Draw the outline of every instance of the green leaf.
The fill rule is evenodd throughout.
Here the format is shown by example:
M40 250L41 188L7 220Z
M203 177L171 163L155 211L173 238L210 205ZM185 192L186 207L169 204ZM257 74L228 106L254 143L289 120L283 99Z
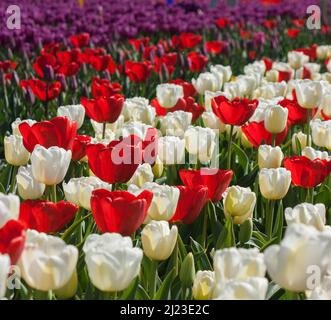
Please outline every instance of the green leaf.
M150 300L150 297L144 288L139 284L137 288L136 295L135 299L146 300Z
M284 221L283 207L282 202L280 202L276 215L276 217L273 232L273 236L278 238L278 241L279 243L282 238L282 234Z
M133 280L129 287L125 290L123 292L120 298L118 299L123 300L133 300L135 296L138 287L139 281L139 277L135 277L137 278Z
M239 164L243 169L245 173L246 173L248 169L249 159L246 154L245 152L240 146L233 142L232 145L233 150L236 155L237 155Z
M197 242L192 238L191 239L191 245L192 251L196 260L198 270L211 270L212 268L211 264L205 251L203 247Z
M175 278L175 274L176 272L174 267L168 274L162 283L161 287L158 290L155 296L154 300L165 300L169 299L169 295L171 287L171 285Z

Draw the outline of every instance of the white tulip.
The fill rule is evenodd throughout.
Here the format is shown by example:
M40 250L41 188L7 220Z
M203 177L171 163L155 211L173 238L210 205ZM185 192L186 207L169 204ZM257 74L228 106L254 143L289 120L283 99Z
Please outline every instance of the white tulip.
M214 74L218 76L222 81L222 83L224 83L230 81L232 74L231 66L225 66L221 65L217 64L219 65L214 65L210 67L210 71Z
M207 112L203 112L202 116L203 122L206 128L207 127L216 130L217 130L221 133L225 132L226 126L213 112L209 112L209 111Z
M16 176L16 179L18 188L18 192L19 194L24 200L29 199L36 199L41 198L45 190L45 184L39 182L33 177L31 164L29 165L24 167L20 167Z
M331 56L331 46L329 45L321 45L316 48L316 52L317 58L323 60Z
M19 197L13 194L9 194L7 195L3 193L0 193L0 228L1 228L5 225L8 220L12 220L12 219L16 220L18 218L19 214L20 205L20 201Z
M272 168L270 169L262 168L259 174L259 185L261 193L264 198L272 200L278 200L283 199L286 195L288 191L291 184L291 172L283 168Z
M307 226L303 224L291 224L286 228L285 236L279 245L272 245L266 248L264 255L268 273L273 281L283 288L295 292L302 292L309 289L308 285L309 283L310 269L312 265L319 269L320 277L324 276L330 263L331 243L331 231L325 231L322 232L311 226Z
M67 200L87 210L91 210L91 206L90 202L92 193L94 190L101 189L105 189L111 191L113 186L105 182L94 176L89 176L91 177L87 177L71 178L67 183L63 182L63 189Z
M3 297L4 298L6 292L7 286L7 280L10 267L10 259L8 255L4 254L0 254L0 301Z
M315 150L314 148L310 147L305 147L302 151L302 155L307 157L308 158L312 160L317 159L322 159L330 161L331 159L327 151L325 151Z
M27 230L25 246L19 261L18 265L21 271L23 279L32 288L42 291L56 290L61 288L67 284L76 270L76 266L78 258L78 249L72 245L68 245L60 238L41 233L34 230Z
M189 153L191 155L195 156L199 161L204 162L209 162L213 155L214 149L216 145L216 135L213 129L196 126L194 127L192 126L187 129L184 136L186 149Z
M149 100L145 98L141 97L135 97L133 98L129 98L125 100L122 113L123 113L125 120L126 121L130 121L141 122L150 125L154 125L156 113L155 108L149 105Z
M293 149L294 153L298 153L297 146L297 139L301 149L301 150L305 148L307 144L307 135L300 131L301 132L295 133L292 136L292 151Z
M286 91L287 85L285 81L281 81L283 82L268 82L263 84L254 91L254 96L266 99L272 99L278 97L282 97L285 95Z
M141 237L144 253L149 259L160 261L168 259L172 253L174 248L177 241L178 231L177 226L173 225L170 230L168 221L150 221L144 228L141 233Z
M288 51L288 60L289 64L293 69L297 69L303 66L304 64L309 62L309 56L308 56L301 52L294 51L290 51L289 53Z
M238 82L232 81L224 84L224 86L223 90L227 97L231 97L231 99L237 97L242 98L244 95L242 88Z
M266 66L264 62L262 61L255 61L252 63L247 64L244 68L244 73L248 75L251 74L257 73L263 75L266 71Z
M18 135L12 135L10 136L6 136L4 139L4 148L5 158L8 163L14 166L17 166L26 165L29 160L30 156L30 154L26 149L23 144L23 140L22 136Z
M166 136L164 137L160 137L158 140L158 156L161 162L166 165L179 164L185 163L185 140L178 137L170 136Z
M135 172L131 178L127 183L127 185L133 184L139 187L141 187L147 182L153 182L154 176L152 168L150 164L146 163L139 165Z
M323 95L321 103L321 107L323 112L327 117L331 118L331 93L326 93L328 94Z
M175 106L177 104L178 100L184 97L183 87L179 85L167 83L163 84L161 84L157 85L156 90L156 94L158 102L159 103L161 107L167 108L171 108Z
M210 300L212 297L215 285L215 275L213 271L208 271L210 270L201 271L201 270L196 273L192 289L192 293L195 300Z
M153 220L164 220L169 221L173 216L176 210L179 197L180 193L178 188L167 185L160 185L154 182L147 182L140 188L134 185L129 185L128 191L135 195L139 195L143 190L148 190L153 192L153 199L150 206L148 210L148 217Z
M322 87L320 83L321 82L309 80L301 80L295 84L295 90L298 102L300 106L306 109L312 109L318 106L320 103L322 95Z
M22 120L19 118L18 118L11 124L12 130L12 134L16 136L21 136L20 129L19 131L19 126L21 123L25 123L25 122L29 124L29 126L31 126L37 122L37 121L30 119L26 119Z
M39 182L43 183L47 185L54 185L62 182L66 174L70 164L71 158L71 150L66 151L65 149L54 146L47 149L42 146L37 145L31 155L31 164L33 177Z
M89 235L85 242L83 249L89 276L93 285L97 287L99 290L107 292L114 292L121 291L127 288L135 277L136 278L139 272L143 254L142 250L139 248L133 248L132 241L130 237L122 237L121 235L114 233L106 233L102 235L93 234Z
M181 111L170 112L165 116L160 118L160 129L163 135L168 135L182 137L187 129L191 124L192 120L192 113L183 111L179 110Z
M57 110L57 115L60 116L69 118L71 121L76 122L77 126L77 130L78 129L83 125L85 116L85 108L80 104L76 105L72 105L60 106Z
M265 129L269 132L273 134L281 133L285 130L287 123L288 113L288 109L278 105L271 105L266 109L265 116Z
M258 151L258 164L260 169L265 168L279 168L284 158L284 154L279 146L273 147L269 145L260 145Z
M331 150L331 120L326 121L322 121L318 119L311 121L310 126L311 124L312 134L312 139L315 145L319 146L320 147L324 147L328 149L329 150Z
M113 132L121 128L124 124L124 116L121 114L117 120L113 123L107 123L106 126L106 137L107 135L107 134L111 136ZM91 119L90 121L94 130L96 136L102 136L103 130L103 123L100 123L95 121Z
M212 101L214 98L219 96L223 96L229 99L229 95L226 94L222 91L218 91L214 92L210 91L205 91L204 96L204 105L206 110L212 112Z
M192 83L196 90L200 95L204 95L205 91L210 91L214 92L220 90L223 84L219 82L219 78L214 74L210 72L203 72L205 73L200 73L197 79L192 78Z
M288 225L296 223L301 223L307 225L313 226L317 229L321 231L325 230L326 216L326 209L324 204L320 203L315 205L308 203L302 203L297 205L293 208L285 208L285 218Z
M151 126L141 122L137 122L132 121L125 123L124 123L122 127L117 130L116 131L116 138L118 139L122 137L123 138L127 137L131 135L134 135L138 137L143 140L144 140L148 129L153 127Z

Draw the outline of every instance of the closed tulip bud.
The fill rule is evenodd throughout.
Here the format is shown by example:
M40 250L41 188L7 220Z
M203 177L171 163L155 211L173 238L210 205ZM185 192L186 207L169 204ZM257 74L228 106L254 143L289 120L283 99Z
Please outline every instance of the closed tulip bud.
M139 166L132 177L131 178L127 183L128 185L133 184L139 186L137 187L141 187L147 182L152 182L154 178L154 176L151 165L147 163L143 163L145 164L139 165Z
M12 135L11 136L5 137L4 140L4 149L6 161L10 164L14 166L17 166L26 165L29 160L30 156L30 154L26 149L23 144L23 140L22 136L18 136Z
M192 293L195 300L210 300L212 297L215 285L215 276L213 271L210 271L207 270L203 271L199 271L196 273L192 289Z
M304 64L309 62L309 56L308 56L301 52L294 51L290 51L289 53L288 51L288 62L289 64L293 69L297 69L303 66Z
M133 279L138 276L143 255L141 248L133 248L131 237L124 237L116 233L105 233L102 235L90 234L86 240L83 249L89 276L93 285L97 287L99 290L107 292L115 292L124 290L129 286Z
M76 293L77 292L78 284L78 280L77 271L75 270L72 275L71 279L69 280L67 284L65 284L62 288L55 290L54 291L55 294L57 298L63 300L72 298Z
M33 177L39 182L43 183L47 185L54 185L59 183L63 181L69 167L71 159L71 150L66 151L65 149L54 146L47 149L42 146L37 145L31 155L31 164Z
M74 105L60 106L57 111L57 115L60 116L67 117L72 121L77 123L77 129L78 129L83 125L85 114L85 109L82 105L78 104L80 105Z
M314 226L318 230L322 231L326 229L325 222L326 224L326 209L324 204L320 203L315 205L308 203L302 203L292 208L285 208L285 218L288 225L296 223L301 223L307 225Z
M167 108L171 108L175 106L177 104L178 100L184 98L183 87L179 85L166 83L167 84L161 84L157 85L156 90L156 94L158 102L162 107Z
M156 179L161 177L163 173L163 169L164 169L163 163L160 159L158 155L156 159L156 160L152 168L152 169L154 176Z
M172 226L170 230L168 221L150 221L144 228L141 233L141 238L144 254L149 258L153 260L160 261L168 259L172 253L177 241L178 231L177 226Z
M7 279L9 271L10 266L11 264L9 256L5 254L0 254L0 301L5 296L7 285Z
M295 85L295 91L298 102L300 106L306 109L311 109L316 108L319 104L321 100L322 94L322 86L319 81L303 80L302 81L298 81Z
M241 243L245 243L249 241L252 235L253 228L253 224L252 219L247 219L244 223L240 225L239 235L239 239Z
M75 271L78 258L78 251L76 247L71 245L68 245L60 238L52 236L32 230L27 230L25 246L18 264L22 274L22 277L31 288L43 291L56 290L64 287L71 279Z
M292 139L292 149L294 153L298 153L299 151L297 147L298 143L301 149L301 150L305 148L307 144L307 135L303 133L300 130L300 132L293 134Z
M247 219L251 218L255 207L256 201L256 196L254 192L252 192L250 188L245 188L238 186L232 186L227 189L223 195L223 203L225 215L228 218L232 218L234 224L240 224L244 223Z
M320 231L313 227L295 223L288 226L283 239L279 245L272 245L266 248L264 255L265 261L270 278L282 288L295 292L303 292L310 289L308 285L310 284L309 277L311 277L311 267L313 266L318 269L319 277L322 278L326 273L330 263L331 241L331 235L330 231Z
M0 192L0 229L5 225L7 221L11 220L15 220L18 218L19 214L20 205L20 201L19 197L13 194L9 194L7 195L3 193Z
M40 198L43 194L45 190L45 184L39 182L33 177L31 164L25 167L20 167L16 176L16 179L18 188L18 192L19 194L24 200L31 199L31 200Z
M159 159L163 164L168 165L177 164L181 164L185 163L185 140L178 137L170 136L166 136L164 137L160 137L158 140L158 155Z
M172 136L176 136L181 137L183 136L185 132L191 124L192 120L192 113L179 110L180 111L171 112L167 113L167 115L161 118L160 119L160 129L163 135Z
M225 132L226 126L226 125L222 123L220 119L212 112L204 112L202 115L204 126L215 130L219 130L220 134L221 133Z
M148 190L154 193L152 202L148 210L148 218L155 220L164 220L168 221L172 218L175 213L180 193L179 188L166 185L160 185L154 182L147 182L140 189L135 185L130 185L128 189L129 192L135 195L139 195L143 190Z
M87 210L91 211L91 206L90 202L92 193L92 191L99 189L105 189L111 191L113 186L105 182L94 176L89 177L71 178L67 183L63 182L63 188L67 201L75 204Z
M216 134L213 130L209 128L205 128L197 126L193 127L193 126L187 129L184 136L185 140L185 145L186 149L189 153L189 154L194 156L201 162L206 162L210 161L213 155L214 149L216 144L215 142L216 138Z
M281 133L285 130L287 123L288 113L288 109L278 105L274 105L276 106L270 106L266 109L265 114L265 120L264 124L266 130L273 134Z
M279 200L284 198L288 191L291 184L291 172L283 168L270 169L262 168L259 174L259 185L261 193L264 198L271 200Z
M203 72L205 73L200 73L197 79L192 78L192 83L198 93L201 95L205 94L206 91L210 91L214 92L220 90L223 83L219 83L219 81L218 77L214 74L210 72Z
M180 274L179 274L182 285L186 288L188 288L192 286L195 278L195 271L194 258L192 253L190 252L184 259L181 265Z
M261 145L258 150L258 164L260 169L265 168L276 168L280 167L284 157L284 155L280 147L276 146L277 147L273 147L269 145Z

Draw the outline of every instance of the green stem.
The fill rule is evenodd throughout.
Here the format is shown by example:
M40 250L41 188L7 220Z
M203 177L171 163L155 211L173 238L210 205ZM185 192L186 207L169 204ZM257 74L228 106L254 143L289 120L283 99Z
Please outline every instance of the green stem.
M236 238L234 230L234 224L232 216L230 219L231 235L231 243L233 247L236 247Z
M52 197L52 202L56 203L57 201L57 192L56 190L57 186L56 184L51 187L52 188L51 192L52 190L51 199Z
M81 222L88 218L93 214L91 213L88 214L75 222L64 232L62 236L61 235L62 240L65 240L68 236L72 234L72 233L75 229L76 227L80 225Z
M10 188L9 193L16 193L16 177L18 169L18 167L17 166L13 166L12 169L11 173L11 177Z
M311 144L310 129L311 114L311 110L309 109L307 109L307 146L309 146L310 148Z
M106 123L103 123L102 134L102 139L105 139L106 129Z
M156 288L158 273L158 261L152 260L151 273L150 272L149 290L149 294L151 298L151 299L155 299L154 298L156 292Z
M202 237L202 243L201 243L203 248L206 248L207 241L207 237L208 219L208 203L207 203L203 212L204 216L203 222Z
M227 162L227 169L231 169L231 159L232 153L231 155L232 151L232 143L234 127L235 126L231 125L229 139L228 147Z
M270 238L272 237L273 223L274 209L275 205L275 201L273 200L269 200L268 199L267 204L266 227L266 233L269 237Z
M272 146L275 147L276 145L276 134L272 134Z

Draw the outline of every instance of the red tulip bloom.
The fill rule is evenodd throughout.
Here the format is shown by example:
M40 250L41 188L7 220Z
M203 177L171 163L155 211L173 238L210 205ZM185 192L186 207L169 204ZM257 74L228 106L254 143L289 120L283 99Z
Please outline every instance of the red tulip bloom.
M109 183L126 182L130 179L138 167L142 162L142 142L140 138L133 135L120 140L115 140L110 142L108 146L101 144L90 144L86 147L86 151L89 166L93 173L102 180Z
M80 33L82 34L74 35L70 36L70 40L74 47L78 47L79 48L88 46L90 37L91 36L87 33Z
M57 60L55 56L51 54L45 54L36 58L36 59L33 65L34 70L39 77L43 78L44 76L45 67L48 66L52 67L53 71L54 70L56 69L58 64Z
M128 41L135 49L135 50L139 52L142 47L146 47L149 43L150 42L150 38L149 37L145 37L143 38L133 39L129 39Z
M243 126L242 125L242 130L251 144L256 148L257 148L262 144L267 144L271 145L272 143L272 134L266 130L264 125L264 121L260 122L252 122ZM282 133L276 134L276 145L280 145L285 139L287 135L288 129L288 125L285 130Z
M125 63L125 72L126 74L132 82L136 82L138 83L145 82L151 75L151 73L153 69L153 67L150 61L136 62L131 61L127 60Z
M171 40L172 42L172 46L176 49L184 50L187 49L191 49L198 45L201 42L202 38L200 35L198 35L191 33L182 33L178 36L173 36Z
M215 203L221 199L224 192L229 186L232 179L233 174L233 170L226 170L216 169L202 168L204 169L196 170L184 169L179 171L180 177L185 186L193 188L194 186L201 185L208 187L208 199Z
M141 142L142 144L142 159L144 163L147 163L151 165L154 165L158 152L158 130L155 128L148 128L147 131L143 141Z
M160 105L157 99L158 98L156 98L152 100L150 104L154 107L157 115L160 116L165 116L168 112L172 112L180 110L186 111L186 100L183 98L179 99L176 105L171 108L168 108L168 109L161 106Z
M319 47L315 44L314 43L311 47L305 48L299 48L292 50L294 51L301 52L310 57L310 61L312 61L316 60L317 56L317 47Z
M113 123L117 120L121 113L123 108L124 100L124 95L116 94L109 97L103 96L104 97L99 97L95 99L88 99L85 97L81 97L81 103L84 107L87 115L92 119L100 123Z
M41 51L42 56L43 55L47 53L54 55L58 53L61 48L61 44L60 43L56 43L53 42L43 45L43 47Z
M196 91L194 87L191 82L186 82L182 79L173 79L175 80L170 80L169 83L180 85L183 87L184 94L184 98L185 98L196 95L197 92Z
M321 114L324 120L326 121L331 120L331 118L324 113L322 109L321 111Z
M205 44L206 51L209 53L216 54L220 54L226 45L227 44L223 41L206 41Z
M187 56L189 68L192 72L201 72L205 67L208 61L208 58L205 56L196 52L189 52Z
M100 189L92 192L91 203L91 209L96 223L99 229L102 233L109 232L113 232L118 233L124 236L129 236L141 226L147 215L147 211L151 203L153 197L153 193L146 190L136 196L126 191L115 191L111 192L104 189Z
M184 111L192 113L192 122L194 123L202 114L205 110L205 108L197 103L195 102L194 98L190 97L186 97L188 98L185 98L186 104Z
M295 38L299 35L300 31L300 29L295 28L293 29L289 29L287 30L287 34L289 38Z
M208 187L201 185L197 185L192 187L184 186L178 186L179 191L180 189L180 194L177 206L176 211L170 222L175 222L179 221L185 224L190 224L194 222L199 215L202 209L206 203L208 199Z
M91 58L95 56L102 56L106 54L106 52L104 48L94 48L96 49L89 48L85 48L83 53L81 54L81 58L83 62L88 64L91 62Z
M73 142L72 153L72 160L75 161L79 161L86 156L86 147L91 141L91 136L85 135L76 135L76 136Z
M64 65L60 66L57 70L56 72L57 74L61 74L68 77L71 77L77 74L79 70L80 66L80 65L75 62L71 62L71 63Z
M19 259L24 248L25 240L26 236L25 235L25 229L22 223L16 220L9 220L0 230L0 254L8 254L10 257L12 265L16 264Z
M91 65L96 71L101 72L107 70L108 70L110 74L114 74L114 73L116 69L116 65L111 56L109 55L98 55L94 56L91 56L89 60L89 62Z
M229 23L228 19L224 18L220 18L216 20L215 23L219 28L225 28Z
M64 228L70 221L72 221L79 207L69 202L62 201L55 203L47 201L41 200L27 200L22 202L20 208L19 221L26 226L27 229L33 229L39 232L50 233L54 233L58 232Z
M284 81L289 82L287 81L291 80L292 76L292 72L290 71L285 71L277 70L278 72L278 77L277 81L280 82Z
M8 60L4 60L6 61L0 61L0 70L1 70L5 73L9 71L11 69L16 69L17 64L15 62Z
M92 80L92 94L95 99L99 97L109 97L120 92L122 90L122 86L117 82L115 82L111 83L108 79L102 79L95 77Z
M61 92L61 83L58 81L52 82L47 84L47 83L41 80L37 79L33 79L29 80L21 80L20 83L20 87L26 90L29 88L31 89L33 93L39 100L44 101L50 101L58 97Z
M164 67L169 76L170 75L171 75L175 69L175 66L177 62L178 54L176 53L167 53L160 57L156 56L154 58L155 71L158 72L162 72Z
M262 59L263 63L264 62L266 69L266 71L268 71L272 69L273 61L265 57L263 58Z
M231 101L226 98L227 97L221 96L217 96L212 101L212 108L217 117L219 117L223 123L237 126L241 126L249 120L257 108L258 102L257 100L249 100L245 98L241 99L237 98Z
M67 150L71 150L73 145L74 138L75 138L77 129L77 125L75 122L71 122L67 117L55 117L48 121L43 121L35 123L31 126L26 122L21 123L19 126L20 133L22 134L23 139L23 143L25 147L29 152L33 152L35 146L38 144L46 148L53 146L57 146Z

